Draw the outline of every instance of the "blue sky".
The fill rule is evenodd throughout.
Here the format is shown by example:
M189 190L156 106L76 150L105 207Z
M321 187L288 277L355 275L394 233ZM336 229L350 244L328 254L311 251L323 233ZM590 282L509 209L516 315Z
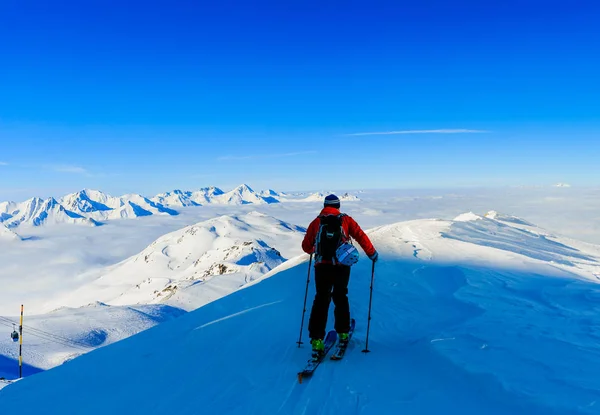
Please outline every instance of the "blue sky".
M0 90L0 200L56 195L90 186L115 194L130 192L153 194L175 188L196 188L213 184L227 189L245 181L253 187L288 190L546 184L562 181L585 186L598 184L599 167L600 27L596 22L600 8L591 1L435 1L218 1L37 1L5 0L0 5L0 39ZM397 132L402 134L356 135L357 133Z

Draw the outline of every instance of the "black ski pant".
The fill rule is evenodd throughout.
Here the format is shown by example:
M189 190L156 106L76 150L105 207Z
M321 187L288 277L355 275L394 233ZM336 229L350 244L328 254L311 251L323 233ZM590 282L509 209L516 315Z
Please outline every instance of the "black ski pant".
M338 333L348 333L350 326L350 315L348 295L348 286L350 274L350 267L330 264L319 264L315 266L315 277L316 293L313 304L309 322L309 335L311 339L324 339L326 332L326 328L330 303L332 299L334 303L335 329Z

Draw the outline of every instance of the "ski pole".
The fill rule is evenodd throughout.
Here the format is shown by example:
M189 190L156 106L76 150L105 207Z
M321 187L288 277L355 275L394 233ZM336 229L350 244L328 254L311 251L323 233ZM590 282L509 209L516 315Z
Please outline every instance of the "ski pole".
M370 328L371 316L372 298L374 281L375 267L375 261L373 261L372 266L372 272L370 290L370 298L369 303L368 322L367 327L366 344L365 349L361 352L365 353L369 353L370 351L368 348L369 336Z
M300 331L298 343L298 347L299 347L304 343L301 341L303 328L306 309L307 298L308 294L310 279L310 274L312 262L313 254L311 254L310 257L308 268L308 273L306 285L306 290L304 299L304 303Z
M24 307L22 304L21 306L20 323L19 328L19 332L20 336L19 337L19 379L23 378L22 377L22 366L23 360L22 356L23 334L23 315Z

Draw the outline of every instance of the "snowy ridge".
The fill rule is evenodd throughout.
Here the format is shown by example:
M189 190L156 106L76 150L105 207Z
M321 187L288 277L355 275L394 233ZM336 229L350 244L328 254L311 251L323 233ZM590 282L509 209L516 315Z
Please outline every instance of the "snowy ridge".
M221 216L165 235L155 241L140 253L99 273L101 277L64 298L64 304L73 305L95 301L116 305L141 304L164 302L185 309L193 309L238 289L245 284L261 276L286 260L275 247L290 240L299 245L304 229L256 212L238 216Z
M105 415L106 406L88 404L107 398L122 412L187 415L203 411L225 414L254 413L304 414L311 413L394 414L399 413L439 414L451 411L462 415L545 414L597 414L600 362L597 355L598 333L593 319L600 290L593 274L600 272L600 247L558 237L512 216L506 221L472 213L457 220L417 220L381 226L368 232L380 253L374 288L369 354L360 353L365 345L371 263L363 258L353 269L349 292L357 329L343 362L324 362L311 379L300 385L295 376L310 354L309 346L297 347L300 305L303 301L307 259L304 255L283 264L238 291L172 321L86 355L58 367L10 385L0 392L3 408L10 413L67 413L74 408L85 408L86 415ZM218 218L194 232L225 236L236 222L235 218ZM176 234L157 240L151 255L156 255ZM198 373L210 373L210 380L198 388ZM167 254L180 264L179 253L169 244ZM267 220L256 213L244 223ZM21 405L28 396L37 396L30 405ZM188 240L190 227L177 237ZM140 398L144 396L160 396L159 400ZM302 340L309 339L305 324ZM309 299L315 294L311 283ZM67 394L71 399L54 399ZM216 344L214 338L228 338Z

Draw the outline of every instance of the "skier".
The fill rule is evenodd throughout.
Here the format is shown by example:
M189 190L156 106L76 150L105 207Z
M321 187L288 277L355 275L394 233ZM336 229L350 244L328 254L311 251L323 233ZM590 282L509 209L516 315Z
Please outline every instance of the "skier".
M347 295L351 266L335 263L335 259L331 254L331 249L335 250L340 243L347 242L354 238L372 261L377 261L378 253L368 237L353 218L340 212L340 200L336 195L331 194L325 197L324 206L319 215L310 223L302 243L302 250L309 254L316 254L315 261L315 280L316 292L309 320L309 334L311 341L313 355L318 357L324 353L324 340L330 302L333 298L334 305L335 329L338 334L340 343L348 342L350 326L350 318L349 301ZM329 242L327 238L323 237L323 226L328 226L327 232L331 235L336 227L340 230L339 234L340 238L332 238L333 247L322 246Z

